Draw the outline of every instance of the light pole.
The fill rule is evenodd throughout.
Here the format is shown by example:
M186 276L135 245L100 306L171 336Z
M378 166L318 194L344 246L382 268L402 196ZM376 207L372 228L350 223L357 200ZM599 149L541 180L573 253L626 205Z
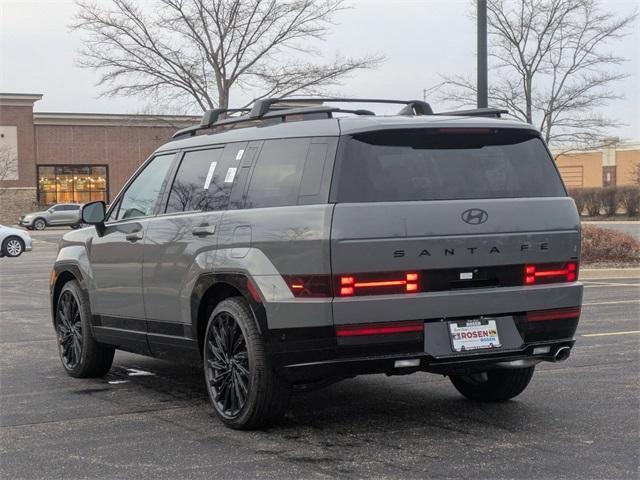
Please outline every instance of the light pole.
M487 0L477 0L477 108L486 108L488 105L488 87L487 64Z

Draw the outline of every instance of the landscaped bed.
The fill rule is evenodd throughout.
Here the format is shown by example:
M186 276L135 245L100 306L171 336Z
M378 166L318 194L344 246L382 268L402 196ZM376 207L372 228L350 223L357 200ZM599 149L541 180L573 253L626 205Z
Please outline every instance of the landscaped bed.
M593 268L605 268L640 267L640 241L628 234L614 230L583 224L582 231L582 267Z

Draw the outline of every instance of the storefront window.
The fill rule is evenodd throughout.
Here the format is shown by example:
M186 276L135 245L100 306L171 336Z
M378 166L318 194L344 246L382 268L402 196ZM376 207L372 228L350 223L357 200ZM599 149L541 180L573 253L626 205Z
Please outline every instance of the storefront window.
M47 205L70 202L75 203L85 203L98 200L108 202L107 185L107 166L65 165L63 166L38 166L38 196L40 204Z

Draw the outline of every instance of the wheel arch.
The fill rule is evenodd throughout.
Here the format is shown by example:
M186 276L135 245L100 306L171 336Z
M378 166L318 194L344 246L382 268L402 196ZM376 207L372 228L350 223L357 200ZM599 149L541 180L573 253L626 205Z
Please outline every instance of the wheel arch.
M55 312L60 294L64 285L70 281L74 280L78 282L81 288L85 293L87 292L83 276L78 266L71 264L58 264L55 265L51 275L50 283L51 299L51 315L52 321L55 321Z
M18 240L21 244L24 250L26 243L24 239L21 236L13 234L9 234L8 236L3 239L0 243L0 248L4 249L4 246L10 241L8 240L14 239Z
M257 301L252 295L248 288L249 277L243 273L201 274L193 289L191 299L191 309L192 331L196 339L201 355L203 351L204 336L209 316L218 304L225 299L236 296L241 296L248 303L258 330L262 336L266 335L267 330L266 313L261 300Z

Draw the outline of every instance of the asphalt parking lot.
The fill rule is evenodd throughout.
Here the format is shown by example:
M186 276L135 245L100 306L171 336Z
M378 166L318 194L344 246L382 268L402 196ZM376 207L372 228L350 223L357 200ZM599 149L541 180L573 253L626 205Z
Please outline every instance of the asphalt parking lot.
M398 377L370 376L344 381L322 390L296 396L290 413L279 427L245 433L226 429L213 417L200 370L118 351L112 371L103 379L79 380L66 376L60 365L48 307L48 278L61 231L34 232L34 251L15 259L0 259L0 478L170 478L555 478L638 478L640 430L640 278L605 278L585 281L585 301L575 350L568 362L540 365L529 388L516 400L497 405L474 404L461 398L446 378L425 374Z

